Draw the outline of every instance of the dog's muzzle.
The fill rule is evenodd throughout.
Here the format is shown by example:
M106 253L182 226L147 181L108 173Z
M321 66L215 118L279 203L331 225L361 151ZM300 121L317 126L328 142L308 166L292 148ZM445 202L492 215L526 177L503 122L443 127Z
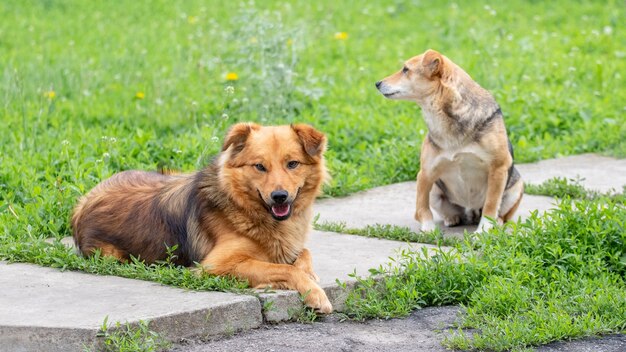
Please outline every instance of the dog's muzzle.
M378 89L380 93L384 95L385 97L390 98L398 93L398 91L388 92L388 86L384 85L383 81L377 81L375 84L376 88Z

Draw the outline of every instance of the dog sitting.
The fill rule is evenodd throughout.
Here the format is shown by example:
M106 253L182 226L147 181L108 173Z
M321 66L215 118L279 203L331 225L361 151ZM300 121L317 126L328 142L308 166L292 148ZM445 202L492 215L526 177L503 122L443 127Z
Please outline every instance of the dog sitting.
M322 313L330 313L333 308L325 293L317 283L319 279L313 271L310 252L304 246L311 224L313 203L327 177L323 154L326 146L326 136L312 127L302 124L288 126L264 127L250 123L242 123L233 126L228 133L219 156L202 171L185 175L167 175L155 172L133 171L120 172L99 184L80 200L74 211L71 222L74 238L78 248L85 255L91 255L96 251L124 262L133 256L148 263L167 259L168 249L175 247L173 262L187 266L199 263L206 272L217 275L229 275L247 280L252 287L267 287L296 290L303 295L306 304Z
M521 202L524 186L520 175L513 163L513 149L507 135L501 109L491 94L480 86L462 69L437 51L429 50L408 60L400 71L375 83L378 90L389 99L407 100L415 102L421 107L429 132L423 142L420 157L421 167L417 177L417 194L415 219L420 222L422 231L429 231L435 228L431 206L442 218L446 227L462 224L479 224L478 231L488 230L492 225L490 218L502 223L510 220Z

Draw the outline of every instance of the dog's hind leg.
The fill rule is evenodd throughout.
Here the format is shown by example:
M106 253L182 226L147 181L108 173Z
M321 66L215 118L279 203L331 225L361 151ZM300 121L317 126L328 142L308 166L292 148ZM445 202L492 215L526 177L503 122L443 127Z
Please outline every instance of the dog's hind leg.
M522 181L519 182L511 188L505 191L500 212L501 212L500 217L502 222L506 222L512 219L521 202L523 195L524 186Z
M107 256L115 258L121 262L126 263L128 260L128 253L120 249L112 244L100 241L93 241L96 243L91 243L85 246L81 246L80 250L84 255L89 256L93 255L98 249L101 256Z
M430 195L430 205L443 219L445 226L452 227L461 224L465 212L464 208L449 201L444 189L440 186L440 182L436 182L433 186Z

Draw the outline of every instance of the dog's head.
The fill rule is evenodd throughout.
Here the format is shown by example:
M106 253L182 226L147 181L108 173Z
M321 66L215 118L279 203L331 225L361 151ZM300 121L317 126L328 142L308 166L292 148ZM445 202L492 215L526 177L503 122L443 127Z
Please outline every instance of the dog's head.
M236 204L254 214L266 214L279 221L286 220L293 214L298 213L310 207L327 177L323 155L326 145L326 138L324 134L308 125L302 124L265 127L250 123L241 123L232 126L225 139L220 158L221 167L220 174L220 181Z
M434 50L427 50L426 52L407 60L401 70L377 82L376 87L384 96L391 99L408 100L420 102L423 98L436 92L442 79L446 77L449 71L448 63L444 56Z

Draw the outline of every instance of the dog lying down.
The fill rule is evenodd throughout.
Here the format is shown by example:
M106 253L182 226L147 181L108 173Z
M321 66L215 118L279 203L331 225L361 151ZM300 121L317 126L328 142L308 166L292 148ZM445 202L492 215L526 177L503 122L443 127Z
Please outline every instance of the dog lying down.
M507 135L501 109L491 94L476 83L468 74L446 57L433 50L429 50L408 60L400 71L376 83L378 89L386 98L413 101L421 107L429 131L423 142L420 157L421 167L417 177L417 194L415 219L420 222L422 231L435 229L431 208L441 215L446 226L479 223L478 232L492 227L488 217L502 223L511 219L519 205L523 194L523 182L513 163L513 149Z
M302 124L288 126L264 127L250 123L241 123L233 126L227 134L221 152L213 162L204 169L192 174L170 175L141 171L126 171L116 174L99 184L80 200L74 211L71 223L76 244L83 255L90 255L99 249L102 255L112 256L121 261L127 261L131 255L149 263L166 259L168 247L176 246L174 261L178 264L189 266L199 262L205 271L218 275L230 275L247 280L252 287L261 288L267 287L298 290L305 298L305 304L323 313L331 313L332 307L325 293L317 283L319 279L313 271L310 252L304 246L311 224L313 203L327 177L323 154L326 146L326 136L312 127Z

